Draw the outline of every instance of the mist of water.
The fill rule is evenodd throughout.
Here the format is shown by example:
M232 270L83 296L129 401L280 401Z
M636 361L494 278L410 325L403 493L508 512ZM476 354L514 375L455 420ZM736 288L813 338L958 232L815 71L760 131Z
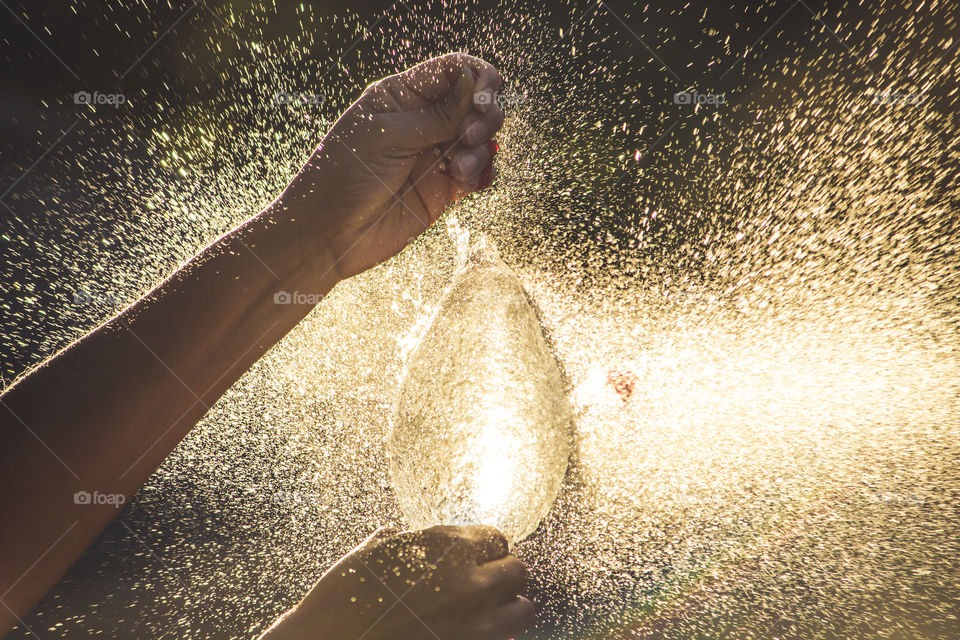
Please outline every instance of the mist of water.
M494 187L450 211L469 234L490 236L531 299L566 380L574 414L571 463L556 501L537 530L514 549L532 568L531 590L542 609L536 638L680 638L951 637L960 579L960 250L955 109L960 71L956 54L957 13L945 2L880 3L853 19L846 10L812 15L800 4L776 27L785 7L762 4L768 36L720 30L721 17L690 4L609 8L635 27L633 36L600 4L482 10L469 3L424 6L384 20L323 79L308 51L311 38L337 38L347 47L365 31L357 20L322 24L304 7L299 31L269 38L272 4L252 3L195 32L196 63L222 92L197 109L168 96L129 103L118 124L100 115L64 163L52 162L18 187L18 199L42 198L65 227L4 231L10 264L27 265L58 285L48 290L24 280L16 294L27 311L3 317L4 350L30 350L38 359L112 312L111 295L128 302L203 244L269 201L364 82L444 51L462 49L496 61L510 91ZM419 512L394 491L387 453L389 426L406 369L456 273L457 246L441 228L431 230L391 262L338 286L317 310L233 387L150 480L133 503L32 618L51 622L48 637L73 637L88 627L124 637L199 638L212 628L246 638L300 596L322 569L379 525L400 525ZM730 70L725 105L683 105L671 99L714 68ZM322 87L324 104L275 104L274 93ZM772 50L784 23L809 22L781 55ZM141 131L149 162L128 163L125 145ZM672 61L688 47L697 63L667 70L646 46ZM519 538L552 500L537 501L534 517L515 521ZM513 483L492 499L494 512L517 497ZM491 449L532 434L503 431ZM72 165L87 168L79 181L62 174ZM91 292L93 303L72 304L76 291Z

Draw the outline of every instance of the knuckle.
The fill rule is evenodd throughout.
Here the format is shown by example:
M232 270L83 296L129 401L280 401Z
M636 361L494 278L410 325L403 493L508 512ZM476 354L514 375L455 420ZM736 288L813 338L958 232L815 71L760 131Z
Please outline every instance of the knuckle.
M442 58L445 61L456 63L466 62L469 56L465 52L459 51L451 52L443 55Z
M423 545L431 548L434 552L455 557L469 544L460 528L448 525L439 525L419 532Z
M421 531L426 538L433 540L445 540L453 538L456 534L456 528L449 525L437 525Z
M504 123L505 119L505 112L501 106L497 105L495 119L494 118L495 129L500 129Z
M469 582L471 590L474 594L484 594L490 591L493 587L493 580L488 576L475 571Z
M478 534L490 540L501 542L505 545L507 544L507 539L503 532L497 527L490 525L476 525L475 530Z
M478 537L483 541L493 545L499 551L501 556L506 556L509 550L509 546L508 541L504 533L498 528L488 525L481 525L477 530Z

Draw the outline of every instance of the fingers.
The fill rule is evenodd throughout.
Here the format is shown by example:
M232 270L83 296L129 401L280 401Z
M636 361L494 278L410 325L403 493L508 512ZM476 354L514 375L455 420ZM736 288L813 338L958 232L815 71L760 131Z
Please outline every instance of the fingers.
M498 607L478 620L476 624L475 637L484 640L504 640L515 637L530 627L535 620L535 608L531 602L521 596L517 596L508 603Z
M451 74L447 92L434 101L428 101L426 105L419 108L383 113L377 116L377 126L392 138L391 142L398 147L415 150L422 150L432 145L457 139L459 124L467 114L473 111L473 89L475 82L472 72L465 65L459 64ZM432 95L433 91L428 91L426 95Z
M408 185L399 192L404 207L408 207L417 213L426 225L432 224L449 204L491 185L493 174L493 158L499 149L495 142L488 140L488 144L473 149L464 145L454 145L447 158L430 153L421 154L412 169ZM425 226L411 227L407 236L413 237L422 232Z
M455 145L450 154L449 168L447 174L452 180L452 192L450 196L451 201L456 201L479 190L485 189L491 186L494 173L493 160L499 150L498 143L489 139L485 145L475 148L471 148L464 145Z
M504 113L501 105L495 104L488 112L482 114L476 111L471 112L466 114L458 126L457 133L457 140L471 147L479 146L495 136L502 127L504 122Z
M429 59L384 80L395 80L424 100L431 102L435 102L445 97L460 77L460 70L465 68L469 71L471 79L476 78L474 93L491 90L495 92L500 90L501 82L499 74L494 66L480 58L463 53L455 52Z
M380 577L389 590L404 588L406 607L375 614L383 620L382 625L391 629L391 637L410 637L404 610L415 612L415 619L438 631L440 637L467 640L507 640L516 636L532 625L536 612L529 600L520 596L527 583L527 570L523 563L509 552L507 540L501 531L492 526L477 525L463 527L439 526L420 531L410 531L386 538L387 544L376 545L377 555L362 561L367 566L385 568ZM355 582L341 584L339 592L351 593L364 591ZM352 575L349 571L331 571L331 579L342 582ZM366 597L369 602L378 601L381 592L368 591L377 584L370 583Z
M420 544L437 549L448 549L455 545L463 552L462 556L470 560L475 566L507 557L509 552L508 541L502 532L494 526L484 525L454 526L448 525L440 525L411 533L412 539L418 540ZM457 557L454 562L460 562L461 558Z
M422 219L429 225L435 221L450 202L456 199L457 182L448 173L444 173L443 165L448 162L431 154L425 153L420 155L411 172L408 186L399 194L406 207L410 207L415 213L423 210ZM418 228L410 235L418 235L424 228Z
M477 76L474 88L474 103L477 109L480 113L485 114L494 107L499 105L496 99L496 95L499 91L501 87L501 79L498 72L493 66L478 58L468 57L482 66L475 68L470 61L468 64Z
M473 147L457 144L447 154L450 159L449 166L449 174L454 180L462 182L470 182L479 177L492 158L490 146L484 145Z
M492 138L503 124L503 110L493 97L502 83L494 66L478 58L458 53L431 59L401 73L381 80L368 91L379 112L374 128L386 132L392 145L405 149L422 150L432 145L450 141L465 142L468 146L475 147Z
M508 541L502 532L498 528L487 525L472 525L461 528L465 535L475 548L477 564L482 564L503 558L509 553Z
M509 602L525 588L528 577L526 566L514 556L510 555L497 560L485 563L476 569L476 574L481 583L487 585L488 593L491 604L499 605Z

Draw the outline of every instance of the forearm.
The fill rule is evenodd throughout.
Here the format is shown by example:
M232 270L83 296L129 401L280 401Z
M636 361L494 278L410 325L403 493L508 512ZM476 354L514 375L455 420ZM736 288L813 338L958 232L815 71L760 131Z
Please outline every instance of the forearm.
M130 496L207 410L246 370L310 311L312 304L275 304L274 294L279 291L310 293L318 299L335 285L335 270L309 222L309 213L289 193L283 205L278 203L217 241L136 304L52 358L0 396L0 596L0 636L15 619L11 611L21 616L44 594L117 513L112 505L74 504L74 492L83 491Z
M273 304L277 291L300 292L320 298L342 277L348 277L389 259L432 224L450 203L490 184L496 147L491 140L503 124L504 113L497 103L476 101L477 95L495 95L501 84L496 70L483 60L459 53L437 57L370 85L334 124L278 204L214 244L141 301L23 378L0 399L0 633L35 603L117 513L113 505L74 505L77 490L130 496L206 411L257 359L307 314L313 305Z

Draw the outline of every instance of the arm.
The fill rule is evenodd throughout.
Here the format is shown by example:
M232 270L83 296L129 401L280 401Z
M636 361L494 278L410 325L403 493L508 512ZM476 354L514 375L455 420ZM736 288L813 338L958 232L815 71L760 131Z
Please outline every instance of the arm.
M129 498L163 459L238 377L310 310L306 305L273 305L273 290L328 292L337 281L330 269L333 260L324 252L285 251L296 242L297 223L275 205L218 241L143 299L51 359L2 395L0 414L0 515L0 593L7 591L0 620L11 623L11 609L21 616L43 595L118 512L110 505L74 504L74 491L121 493ZM277 281L243 244L248 245L281 280Z
M498 90L500 78L488 63L459 53L437 58L370 86L334 125L310 159L278 199L252 219L216 241L141 300L35 369L0 395L0 633L8 629L36 603L117 513L111 505L74 504L75 491L119 493L129 497L210 407L258 358L310 312L311 305L273 303L277 290L324 295L338 282L392 256L435 221L449 203L477 189L490 156L484 143L501 127L504 116L496 105L474 108L474 92Z

